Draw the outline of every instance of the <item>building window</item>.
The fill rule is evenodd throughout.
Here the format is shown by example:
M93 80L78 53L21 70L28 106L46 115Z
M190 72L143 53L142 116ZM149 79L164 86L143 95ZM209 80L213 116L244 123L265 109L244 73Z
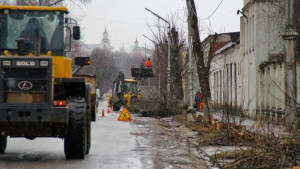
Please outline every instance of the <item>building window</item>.
M252 21L251 17L249 21L247 21L248 23L248 36L247 43L248 41L247 50L250 54L251 50L251 26L252 28L251 23L252 22L251 19Z
M245 22L244 27L244 43L245 41L244 46L244 52L246 55L247 49L247 38L248 40L247 33L247 22Z
M254 46L255 40L254 42L255 36L255 25L254 20L255 22L254 14L252 17L252 49L254 52Z

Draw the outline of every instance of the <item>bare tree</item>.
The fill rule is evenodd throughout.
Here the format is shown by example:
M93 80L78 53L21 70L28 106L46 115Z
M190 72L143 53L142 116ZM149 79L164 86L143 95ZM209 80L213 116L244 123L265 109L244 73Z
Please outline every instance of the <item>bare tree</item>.
M61 5L65 2L70 2L68 3L74 4L78 6L83 5L85 5L91 2L91 0L18 0L14 1L8 0L0 0L0 4L13 5L31 5L48 6L52 6Z
M137 53L128 53L124 50L122 50L112 53L112 57L115 63L118 67L119 70L123 72L126 78L131 78L131 68L134 67L140 67L142 63L143 65L145 62L145 54Z
M97 81L97 88L100 88L102 94L107 93L112 87L113 82L115 78L116 78L119 71L119 70L116 64L113 59L112 54L108 51L100 49L94 49L89 56L91 59L91 64L85 67L77 73L83 75L96 75Z
M186 0L188 12L188 20L190 36L192 37L193 57L195 58L199 80L200 85L204 98L204 103L205 115L209 120L212 118L211 111L212 106L211 105L211 92L209 84L209 78L211 62L213 58L213 53L218 35L216 34L214 35L212 40L209 46L209 51L207 59L207 61L204 55L204 51L202 43L200 39L200 35L199 33L197 12L195 6L194 0Z
M154 67L155 77L155 81L157 86L160 90L160 96L166 96L167 80L167 70L168 46L168 38L171 37L171 75L171 90L170 97L174 99L171 100L183 101L183 92L182 79L184 75L185 69L185 63L187 62L182 62L185 56L183 54L184 50L186 46L185 41L184 32L181 24L180 26L175 18L175 14L172 14L170 18L173 27L169 33L167 27L163 27L157 22L155 29L149 27L152 32L152 39L154 42L155 48L153 54Z
M13 3L9 0L0 0L0 4L7 5L11 5Z
M170 33L171 35L171 57L172 55L171 62L171 77L173 82L172 85L172 91L174 91L173 95L177 98L175 99L182 100L183 98L183 89L182 82L183 74L185 66L182 63L182 58L183 60L182 53L183 49L185 44L184 39L180 39L179 34L176 30L175 28L176 27L172 28Z

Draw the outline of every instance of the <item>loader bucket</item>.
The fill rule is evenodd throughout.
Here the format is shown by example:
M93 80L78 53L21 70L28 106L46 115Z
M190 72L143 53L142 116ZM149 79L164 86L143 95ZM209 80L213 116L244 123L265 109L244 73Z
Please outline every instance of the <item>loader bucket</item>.
M141 68L131 68L131 73L132 77L139 78L140 78L141 74Z
M142 74L142 77L154 77L153 70L152 68L142 68L142 72L141 70Z
M131 73L132 77L138 78L149 77L154 77L153 70L152 68L131 68Z

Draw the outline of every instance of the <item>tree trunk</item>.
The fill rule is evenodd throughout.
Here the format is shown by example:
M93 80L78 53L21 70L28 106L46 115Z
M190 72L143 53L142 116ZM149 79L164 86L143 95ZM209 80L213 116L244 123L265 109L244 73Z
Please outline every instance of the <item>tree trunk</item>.
M204 114L206 119L210 120L213 118L212 115L211 107L212 109L211 98L211 92L209 84L209 71L207 67L203 67L201 70L200 66L197 66L198 73L200 76L199 75L199 80L201 88L201 91L203 95L204 99L204 106L205 114Z
M210 64L213 57L213 52L215 43L217 38L217 33L214 37L213 40L210 45L210 47L207 65L205 67L204 53L202 47L202 43L200 39L200 37L198 25L198 20L195 5L194 0L186 0L187 4L188 13L188 17L189 31L192 38L192 43L193 49L192 54L196 61L197 70L199 77L199 81L201 89L204 99L204 103L205 117L209 120L213 119L211 112L212 107L211 100L211 93L210 89L209 82Z
M175 96L177 100L182 100L183 98L182 78L182 68L180 56L180 52L182 47L179 41L178 32L174 29L176 28L172 28L171 32L171 51L172 55L171 62L171 69L172 85L172 96L171 97Z

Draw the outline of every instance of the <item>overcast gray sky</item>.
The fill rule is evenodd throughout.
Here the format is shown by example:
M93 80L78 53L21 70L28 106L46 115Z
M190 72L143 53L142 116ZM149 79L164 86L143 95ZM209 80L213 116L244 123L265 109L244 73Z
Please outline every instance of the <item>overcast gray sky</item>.
M100 44L105 26L109 34L109 38L113 47L117 50L124 44L126 50L130 49L137 37L140 45L140 46L149 45L153 45L149 41L142 36L144 34L151 37L151 33L146 24L152 25L157 19L153 15L144 9L146 7L150 9L161 16L166 18L171 15L172 12L176 12L180 15L178 18L178 22L183 23L186 19L185 14L186 0L92 0L91 3L86 6L80 8L75 5L69 6L69 9L72 15L80 19L79 23L82 29L82 37L84 42L90 44ZM242 0L223 0L223 2L214 15L208 20L201 20L201 27L208 27L210 26L213 31L218 33L238 31L240 30L239 17L237 14L237 9L241 9L243 4ZM221 1L222 0L195 0L199 18L207 18L214 11Z

